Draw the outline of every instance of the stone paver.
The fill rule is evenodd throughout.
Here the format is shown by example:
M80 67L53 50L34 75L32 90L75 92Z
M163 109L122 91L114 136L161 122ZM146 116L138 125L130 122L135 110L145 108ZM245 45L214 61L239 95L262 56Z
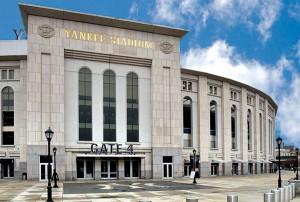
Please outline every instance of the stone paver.
M263 194L277 187L278 173L276 174L269 174L247 175L219 177L210 177L197 179L197 184L192 184L193 179L186 178L169 180L123 180L88 181L62 182L58 183L59 188L52 189L54 201L74 202L78 201L83 202L138 202L142 200L156 202L185 202L187 198L197 198L199 202L226 202L227 195L232 194L237 194L239 198L239 202L264 202ZM0 201L45 201L47 198L47 182L8 180L0 180ZM282 171L282 185L288 184L288 180L294 177L295 173L290 171ZM293 202L300 202L300 196L299 196L290 201Z

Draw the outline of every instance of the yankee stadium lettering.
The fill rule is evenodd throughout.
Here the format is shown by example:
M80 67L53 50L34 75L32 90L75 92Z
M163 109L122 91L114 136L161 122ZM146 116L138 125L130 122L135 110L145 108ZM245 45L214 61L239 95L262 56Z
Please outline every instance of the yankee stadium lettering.
M87 32L72 30L65 29L66 38L69 39L81 40L86 41L101 43L107 43L124 46L142 48L149 49L153 49L152 42L153 41L142 40L133 38L129 38L118 36L105 35L105 34L91 32Z

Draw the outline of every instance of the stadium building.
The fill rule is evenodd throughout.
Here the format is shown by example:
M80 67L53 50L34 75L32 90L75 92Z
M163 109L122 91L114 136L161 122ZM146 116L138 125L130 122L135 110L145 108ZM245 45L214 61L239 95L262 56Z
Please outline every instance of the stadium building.
M19 4L24 26L27 36L25 40L0 41L0 60L1 78L0 82L1 98L0 154L1 178L11 178L20 179L26 175L29 180L47 180L48 146L45 131L50 128L54 133L51 143L51 159L53 158L52 147L57 148L56 157L56 165L51 161L52 169L55 165L60 180L143 179L164 179L188 176L195 166L201 176L216 176L265 173L272 172L275 155L275 145L274 136L277 106L270 96L253 87L230 79L207 73L186 69L180 67L180 41L188 31L181 29L45 7L25 4ZM21 31L15 31L19 38Z

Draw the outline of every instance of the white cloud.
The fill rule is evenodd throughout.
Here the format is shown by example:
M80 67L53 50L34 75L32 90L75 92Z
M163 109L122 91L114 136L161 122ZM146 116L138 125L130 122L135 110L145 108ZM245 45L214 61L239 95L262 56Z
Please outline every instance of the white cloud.
M198 1L196 0L182 0L179 6L180 6L181 13L183 14L187 14L196 15L197 13L198 5Z
M133 14L138 13L138 8L137 3L134 2L134 4L133 2L130 8L130 14Z
M138 9L139 11L138 6L136 2L133 2L130 8L129 13L129 17L130 19L135 18L133 16L138 14Z
M274 23L277 19L281 8L281 0L242 0L244 1L236 0L214 0L210 5L211 9L210 10L210 15L213 17L230 25L233 25L239 23L244 23L247 25L253 26L253 24L257 24L255 22L255 17L259 18L259 22L256 26L256 28L261 35L263 39L262 41L265 42L271 37L270 29Z
M177 0L156 0L156 5L154 13L152 13L153 19L156 22L160 22L165 21L174 25L177 24L181 25L183 23L183 19L181 15L181 12L176 1Z
M295 47L297 51L296 56L298 59L299 64L300 62L300 40L299 40Z
M286 89L286 93L285 96L282 96L282 99L279 104L279 113L277 117L277 121L281 135L287 137L287 141L286 145L288 144L297 146L298 148L300 145L300 137L299 139L300 129L299 125L300 119L299 105L300 101L300 88L299 90L300 82L300 78L299 74L295 73L292 77L290 84L291 84L289 88Z
M273 24L276 20L279 14L279 12L281 9L281 2L278 0L266 0L264 1L263 1L261 6L260 8L260 12L259 19L260 17L260 22L257 27L257 28L259 32L263 37L263 41L265 42L266 41L270 38L271 34L269 30Z
M241 11L239 10L233 9L237 7L236 4L235 0L214 0L209 6L209 12L211 16L212 17L221 21L227 21L228 24L234 24L237 19L238 13Z
M191 49L187 52L183 54L182 59L182 66L186 68L198 70L218 75L240 81L256 87L262 90L266 91L270 89L270 84L268 80L271 73L269 69L265 66L254 60L243 60L240 55L236 53L234 47L230 46L224 41L217 41L209 47L204 49L200 48ZM277 78L276 83L279 83Z
M204 28L208 19L212 18L228 26L233 26L237 24L244 24L251 28L255 27L262 37L262 41L265 42L272 36L270 30L272 26L277 19L282 6L281 0L213 0L208 2L193 0L184 0L180 1L176 0L156 0L156 7L152 14L154 22L166 22L178 26L182 25L183 23L188 24L190 28L198 27L199 31L199 22Z
M181 58L183 68L187 68L222 76L250 85L264 92L273 98L279 108L276 120L276 128L283 132L281 135L287 137L290 144L300 145L300 140L299 136L300 132L298 125L300 121L300 113L299 109L300 97L300 75L295 70L292 62L282 55L274 66L267 66L255 60L248 60L243 58L236 52L234 47L229 45L224 41L219 40L213 43L210 47L204 48L199 47L197 48L191 49L184 53Z
M298 3L293 3L289 5L288 11L289 15L299 21L300 21L300 4Z

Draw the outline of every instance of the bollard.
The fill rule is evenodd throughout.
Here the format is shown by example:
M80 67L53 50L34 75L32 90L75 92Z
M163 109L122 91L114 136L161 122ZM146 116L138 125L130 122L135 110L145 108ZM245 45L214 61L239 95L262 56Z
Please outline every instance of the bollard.
M285 202L285 192L284 188L278 188L278 189L280 192L280 202Z
M278 189L273 189L272 188L271 193L274 193L274 202L281 202L281 191Z
M293 197L294 199L296 196L296 188L295 190L296 184L295 183L291 183L292 187Z
M227 202L238 202L238 195L236 195L230 194L232 195L227 195Z
M264 196L264 202L274 202L274 193L265 193Z
M198 199L192 198L186 198L186 202L198 202Z
M290 201L289 196L289 187L287 186L283 186L284 190L285 190L285 194L284 199L285 197L285 202L289 202Z
M292 200L293 200L293 194L292 185L291 184L287 185L289 186L289 199Z

